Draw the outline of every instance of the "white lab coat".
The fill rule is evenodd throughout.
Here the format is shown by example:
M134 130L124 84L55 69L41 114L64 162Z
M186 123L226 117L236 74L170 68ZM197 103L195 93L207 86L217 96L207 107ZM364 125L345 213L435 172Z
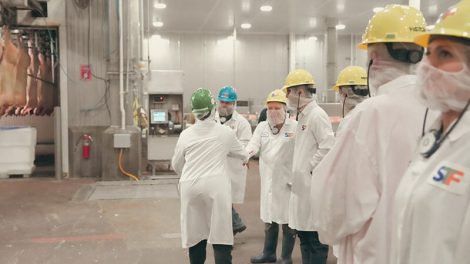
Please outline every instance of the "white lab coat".
M470 129L470 112L466 112L461 120L436 152L428 159L423 158L420 154L416 154L414 160L403 177L395 196L394 221L391 264L408 264L415 263L438 264L466 264L470 263ZM438 130L441 124L440 119L433 127Z
M227 167L229 176L231 180L232 188L232 203L236 204L240 204L244 202L246 183L247 167L242 164L239 159L229 157L227 161L228 163ZM224 125L230 127L235 133L237 138L245 148L251 138L252 134L251 126L247 120L236 111L234 111L231 119L224 123ZM216 120L220 123L220 118L217 112L216 116Z
M230 129L209 119L204 121L197 121L195 125L183 131L179 138L172 161L173 167L180 177L179 185L181 204L181 231L183 248L192 247L206 238L210 244L219 244L232 245L233 241L230 180L227 174L226 162L228 154L241 163L247 160L248 154Z
M299 115L299 119L296 131L295 147L294 151L292 191L289 206L289 227L301 231L315 231L311 217L311 202L310 191L312 176L311 172L320 162L334 144L334 135L329 117L323 109L313 100L303 110Z
M387 264L390 248L391 211L394 193L403 174L412 158L413 152L420 136L425 109L416 98L414 89L416 76L406 74L380 87L378 96L370 98L357 106L343 122L334 146L313 173L312 193L313 207L312 212L319 217L314 218L322 243L338 245L338 264Z
M246 148L250 156L254 155L259 151L259 164L261 184L260 201L260 217L263 222L268 223L288 224L288 208L291 191L289 185L292 181L292 167L296 128L297 122L293 120L287 119L278 134L274 135L272 132L268 122L264 121L258 124L250 141Z

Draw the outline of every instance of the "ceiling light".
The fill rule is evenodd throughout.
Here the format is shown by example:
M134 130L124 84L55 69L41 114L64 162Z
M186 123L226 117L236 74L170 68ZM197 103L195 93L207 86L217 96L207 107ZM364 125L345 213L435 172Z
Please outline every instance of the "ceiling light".
M382 7L375 7L374 9L373 7L373 12L376 13L383 11L385 9Z
M241 23L241 28L244 29L249 29L253 26L249 23L243 23L242 25Z
M264 5L260 7L260 10L263 12L271 12L273 8L271 7L273 6L268 5Z
M342 24L338 24L335 26L336 30L344 30L346 27L346 25Z
M166 4L161 2L158 2L154 4L154 8L159 9L164 9L168 6Z
M435 27L435 25L428 25L427 27L426 25L426 30L429 31L433 30Z
M164 23L161 21L154 21L153 24L153 26L158 27L163 27Z
M312 40L315 41L319 39L315 36L311 36L310 35L309 40Z

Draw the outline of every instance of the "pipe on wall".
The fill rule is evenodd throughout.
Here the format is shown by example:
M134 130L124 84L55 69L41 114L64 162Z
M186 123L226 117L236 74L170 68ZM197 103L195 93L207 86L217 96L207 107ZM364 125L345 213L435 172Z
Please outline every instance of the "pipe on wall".
M123 33L123 5L122 1L124 0L119 0L118 4L119 30L119 73L120 71L119 78L120 103L121 121L121 129L125 130L126 124L126 113L124 103L124 71L123 73L124 67L124 56L123 51L124 53L123 38L124 38Z

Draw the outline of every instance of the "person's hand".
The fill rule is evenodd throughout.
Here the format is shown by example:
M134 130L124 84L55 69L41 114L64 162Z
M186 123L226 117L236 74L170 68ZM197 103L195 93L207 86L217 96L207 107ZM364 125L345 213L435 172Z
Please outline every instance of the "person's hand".
M250 160L249 160L245 162L244 161L243 166L246 166L248 170L250 167L249 163L250 165Z

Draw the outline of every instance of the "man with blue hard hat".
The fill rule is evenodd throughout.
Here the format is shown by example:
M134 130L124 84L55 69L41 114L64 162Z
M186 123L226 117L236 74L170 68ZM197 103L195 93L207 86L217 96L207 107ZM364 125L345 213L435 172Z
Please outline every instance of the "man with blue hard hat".
M230 127L235 133L238 140L246 147L252 136L252 131L249 122L235 110L238 96L234 88L230 86L226 86L221 88L218 95L218 101L219 101L216 118L221 124ZM239 159L229 157L227 161L227 173L231 179L232 197L232 204L241 204L244 202L246 182L247 168ZM234 234L242 232L246 229L246 227L236 210L232 206L232 218L233 232Z

